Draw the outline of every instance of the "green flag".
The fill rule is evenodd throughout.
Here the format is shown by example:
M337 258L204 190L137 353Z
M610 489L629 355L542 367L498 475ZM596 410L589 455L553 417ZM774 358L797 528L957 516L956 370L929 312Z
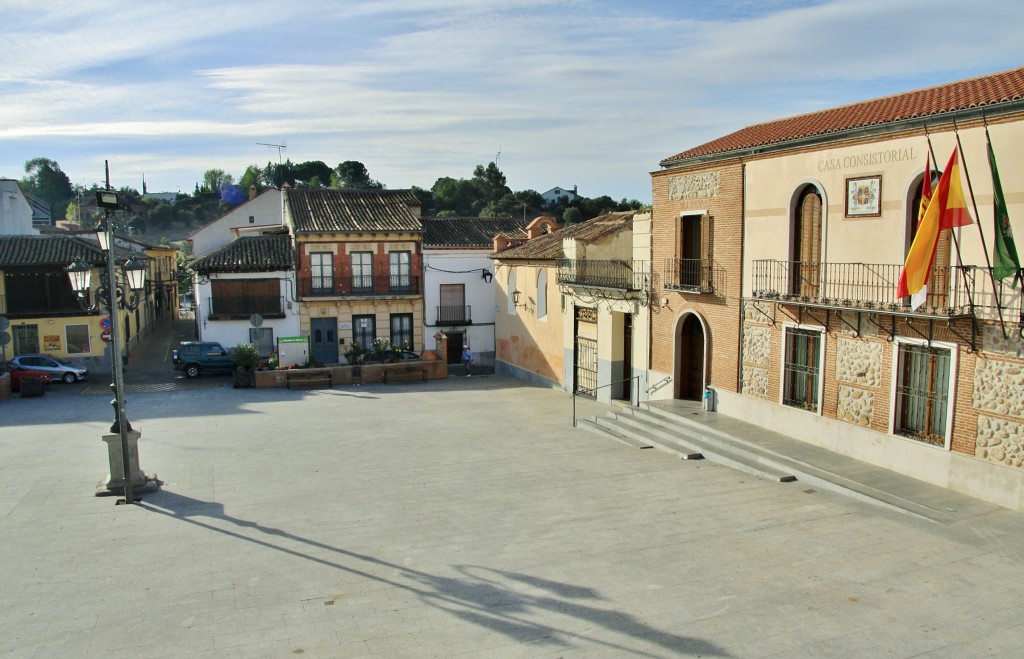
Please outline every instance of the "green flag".
M995 222L995 234L993 275L997 279L1003 279L1010 276L1016 277L1012 285L1016 285L1021 267L1017 253L999 177L994 152L990 142L986 142L993 183Z

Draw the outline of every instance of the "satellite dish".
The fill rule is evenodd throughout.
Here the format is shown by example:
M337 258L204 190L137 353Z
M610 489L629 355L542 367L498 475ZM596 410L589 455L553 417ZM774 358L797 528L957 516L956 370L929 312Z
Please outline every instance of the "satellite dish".
M250 324L254 327L258 328L263 324L264 320L262 315L258 314L253 314L250 318Z

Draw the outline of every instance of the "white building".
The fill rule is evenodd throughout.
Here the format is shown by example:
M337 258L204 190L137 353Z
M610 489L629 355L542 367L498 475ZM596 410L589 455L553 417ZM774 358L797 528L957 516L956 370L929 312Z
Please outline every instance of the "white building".
M469 345L478 364L486 366L493 365L495 352L495 285L493 279L493 264L488 256L493 250L494 237L499 234L514 237L526 238L525 223L521 220L506 218L456 217L423 217L424 307L424 336L428 347L434 347L433 338L440 332L448 337L447 364L460 364L462 345Z
M577 187L573 186L571 189L562 187L555 187L541 194L541 196L549 207L564 197L567 197L569 201L574 201L578 196L577 191Z
M219 218L190 234L187 239L193 255L201 255L222 246L243 235L260 234L274 231L283 226L282 191L275 189L267 190L257 195L255 189L250 189L249 199Z
M0 235L34 235L39 233L33 225L33 207L17 181L12 179L0 179Z

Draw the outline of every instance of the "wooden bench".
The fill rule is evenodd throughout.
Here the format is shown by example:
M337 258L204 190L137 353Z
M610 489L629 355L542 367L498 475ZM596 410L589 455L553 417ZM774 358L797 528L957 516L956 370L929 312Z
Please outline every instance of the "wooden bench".
M387 369L384 373L384 383L387 384L394 382L407 382L418 381L427 382L427 369L422 367L410 367L401 369Z
M331 388L333 384L332 372L328 369L298 369L287 371L286 383L287 389L300 388L307 388L322 387Z

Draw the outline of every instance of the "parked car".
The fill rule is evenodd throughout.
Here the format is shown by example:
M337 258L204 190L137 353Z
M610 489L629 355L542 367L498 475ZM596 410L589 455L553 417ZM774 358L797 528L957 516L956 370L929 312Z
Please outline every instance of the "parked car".
M178 349L172 352L172 362L176 371L182 371L189 378L198 377L202 371L231 371L234 367L234 356L218 342L188 341L181 343Z
M37 378L42 380L45 386L49 386L52 380L51 376L46 372L38 370L32 370L13 363L8 363L7 370L10 375L11 390L16 392L21 390L21 380L28 378Z
M65 359L42 354L28 354L14 357L9 363L31 370L42 371L50 375L51 379L59 379L66 383L71 384L87 378L89 374L88 368L82 364Z

